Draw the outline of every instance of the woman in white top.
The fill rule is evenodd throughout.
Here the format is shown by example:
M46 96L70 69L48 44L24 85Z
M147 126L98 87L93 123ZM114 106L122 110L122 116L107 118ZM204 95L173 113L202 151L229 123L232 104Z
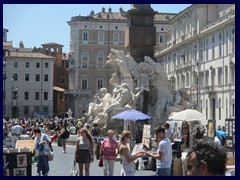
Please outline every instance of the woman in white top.
M121 176L134 176L135 172L135 167L134 160L135 160L140 157L144 155L145 153L145 151L140 151L136 154L131 154L127 146L127 143L129 143L131 138L130 133L129 131L123 131L121 135L121 140L120 145L119 152L121 156L122 161Z

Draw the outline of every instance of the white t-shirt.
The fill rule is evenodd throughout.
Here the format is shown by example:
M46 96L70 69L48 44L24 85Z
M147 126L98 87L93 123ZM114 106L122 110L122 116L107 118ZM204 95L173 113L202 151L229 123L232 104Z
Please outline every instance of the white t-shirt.
M163 138L165 139L161 140L158 146L158 150L157 151L159 154L160 150L163 154L163 156L162 160L157 159L156 161L156 165L158 169L163 168L170 168L172 163L172 146L170 140L167 138Z

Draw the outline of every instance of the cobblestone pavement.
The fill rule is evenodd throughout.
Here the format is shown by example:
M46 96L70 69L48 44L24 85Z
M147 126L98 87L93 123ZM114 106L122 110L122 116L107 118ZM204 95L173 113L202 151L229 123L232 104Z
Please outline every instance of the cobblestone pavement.
M70 169L73 168L73 159L74 155L75 147L74 145L67 145L66 152L65 154L62 154L62 147L59 147L55 144L53 144L54 160L49 162L50 167L49 176L69 176L70 174ZM98 165L99 160L94 156L94 162L91 164L90 169L90 175L93 176L103 176L103 168L100 168ZM136 170L136 172L135 176L153 176L154 174L155 173L151 170ZM118 176L120 175L121 165L119 161L116 161L115 163L114 172L114 176ZM32 165L32 176L36 176L37 175L36 171L37 171L36 165Z

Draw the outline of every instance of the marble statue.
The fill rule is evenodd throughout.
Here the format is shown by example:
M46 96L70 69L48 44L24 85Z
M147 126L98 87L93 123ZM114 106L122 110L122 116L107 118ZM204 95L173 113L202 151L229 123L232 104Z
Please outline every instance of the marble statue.
M189 103L188 101L189 97L188 99L188 92L187 94L188 89L192 88L190 87L184 87L186 88L181 88L175 91L173 95L172 94L172 99L169 101L167 109L169 113L174 112L178 112L186 109L193 108L194 104L193 103Z
M105 121L105 126L102 128L108 128L109 121L112 113L113 111L119 109L117 110L122 109L122 111L126 110L127 108L130 109L134 109L134 104L135 106L136 102L142 91L141 89L137 94L135 94L133 93L126 83L124 83L120 85L116 85L113 91L113 98L110 105L106 107L106 108L103 113Z
M70 107L68 110L68 114L67 112L68 115L68 118L72 118L72 112Z
M111 128L116 129L116 126L120 126L120 121L112 120L111 117L118 113L128 109L147 110L147 114L153 118L149 122L151 125L151 134L154 135L154 128L158 125L166 122L170 113L192 107L192 104L188 102L187 93L188 88L183 88L173 92L169 87L173 85L168 80L167 76L162 66L159 62L156 62L150 57L145 56L143 62L137 63L132 56L126 54L121 50L116 50L112 49L108 57L109 59L106 63L112 66L115 71L111 76L110 83L114 88L112 94L108 93L106 88L102 88L95 97L93 102L89 104L89 109L87 115L95 123L103 124L103 129Z

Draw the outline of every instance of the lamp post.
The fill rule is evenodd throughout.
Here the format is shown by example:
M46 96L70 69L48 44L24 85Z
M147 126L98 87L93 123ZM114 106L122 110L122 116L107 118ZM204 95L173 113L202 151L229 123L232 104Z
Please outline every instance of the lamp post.
M14 79L15 78L11 77L12 86L11 87L11 119L13 116L13 83Z
M18 87L16 87L16 116L18 119Z
M3 104L3 115L5 118L6 108L6 103L5 105L6 97L6 78L7 80L6 71L6 60L4 60L3 64L3 68L4 72L3 75L4 86L3 99L4 99Z
M199 75L197 72L196 79L196 89L197 93L196 91L197 95L197 110L200 110L198 109L199 107Z

